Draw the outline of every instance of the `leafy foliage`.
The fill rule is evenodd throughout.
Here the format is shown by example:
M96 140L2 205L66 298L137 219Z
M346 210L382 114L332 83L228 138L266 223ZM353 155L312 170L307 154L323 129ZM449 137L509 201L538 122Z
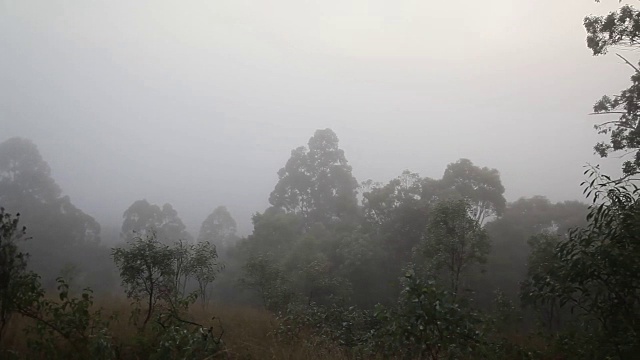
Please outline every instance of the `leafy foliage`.
M138 304L143 300L147 308L145 317L141 326L145 327L151 318L158 302L174 297L176 289L174 279L175 274L173 263L175 253L166 245L160 244L153 232L133 239L128 248L114 248L113 253L113 258L120 271L120 276L128 297L132 299Z
M374 341L382 350L385 355L400 355L404 358L419 359L430 359L453 358L471 354L473 350L480 342L480 335L476 327L480 319L471 312L461 307L455 302L453 294L439 289L434 280L422 280L411 270L405 274L404 287L396 308L388 309L380 306L376 310L375 316L381 323L380 327L373 333Z
M63 196L62 191L51 175L50 167L42 157L35 144L27 139L19 138L10 138L0 144L0 204L11 213L22 213L21 222L28 225L32 241L26 242L22 245L22 251L28 252L34 261L31 266L33 270L40 274L45 285L55 288L55 279L63 265L73 263L86 278L100 277L104 283L109 283L110 269L96 268L92 260L107 253L106 249L99 246L101 228L96 220L79 209L73 204L68 196ZM77 256L80 252L84 256Z
M640 38L640 18L637 11L631 5L624 5L618 11L612 12L605 16L587 16L584 20L584 25L587 32L587 47L592 50L594 55L604 55L611 46L638 46Z
M225 206L219 206L203 221L198 238L198 242L210 242L219 248L226 248L230 246L235 242L236 238L237 224Z
M470 266L476 263L484 263L490 248L490 242L486 233L480 226L477 221L470 216L470 206L465 200L454 200L439 203L435 208L427 228L427 235L422 250L429 262L427 266L436 272L444 270L450 286L450 290L454 296L458 295L464 273Z
M192 241L191 235L186 231L186 227L171 204L164 204L161 209L158 205L151 204L145 200L137 200L123 213L122 236L126 240L148 232L154 232L157 239L161 242L168 245L177 240Z
M502 184L498 170L485 167L480 168L467 159L461 159L458 161L448 165L441 181L444 187L456 193L468 202L470 215L478 224L484 224L486 219L498 215L502 215L505 209L506 202L503 195L505 190Z
M543 325L549 330L559 330L561 323L561 315L562 317L560 302L556 294L551 292L544 294L533 296L532 288L534 279L551 274L559 265L560 259L556 251L556 246L562 241L562 237L552 234L547 234L543 233L531 237L529 244L531 248L531 252L529 256L527 280L522 283L522 303L526 306L532 306L537 309L541 318Z
M174 360L211 359L221 355L224 348L224 344L221 339L222 335L216 337L213 333L213 327L206 329L201 327L194 329L185 327L184 324L174 324L163 328L157 340L157 345L148 356L149 360Z
M623 174L628 177L640 171L640 73L638 67L619 55L635 71L631 78L631 85L616 96L604 96L593 106L594 114L615 114L619 119L604 122L596 125L598 133L610 136L609 142L599 142L594 149L601 157L606 157L614 153L633 154L633 158L623 163ZM606 53L610 47L621 46L637 48L640 37L640 13L630 5L624 5L617 11L604 16L589 16L585 18L584 25L587 32L587 46L592 50L594 55L601 55Z
M91 289L84 289L80 297L71 297L69 291L69 286L64 279L58 278L58 301L47 299L41 289L35 289L36 296L33 302L28 306L21 308L21 314L35 320L35 324L26 329L31 355L51 359L115 359L115 351L108 328L108 321L104 320L100 310L91 310L94 301Z
M357 182L351 173L351 168L348 164L343 151L339 148L337 135L330 129L316 130L313 137L309 140L308 148L300 147L293 150L290 158L284 167L278 172L279 180L274 190L270 195L269 202L275 207L301 215L307 226L319 221L325 224L335 223L339 220L354 219L357 213L357 203L356 194Z
M224 269L224 265L218 261L218 256L216 246L207 241L201 241L191 247L191 255L188 262L187 274L195 279L198 285L198 293L201 299L203 305L207 304L210 285L216 279L218 274Z
M27 270L27 255L19 250L18 246L18 242L24 239L26 231L25 227L19 228L19 214L14 217L10 214L5 212L4 208L0 208L0 340L9 321L21 305L15 302L20 298L20 294L25 291L25 287L29 287L31 277Z
M545 304L558 300L560 304L569 306L579 314L580 326L584 331L581 336L588 338L593 345L591 352L603 357L613 354L618 358L629 358L640 349L640 261L640 242L638 238L640 231L640 191L636 185L626 182L613 182L609 176L599 174L596 169L592 169L587 172L591 180L585 183L585 192L594 199L588 217L589 224L586 228L573 230L568 239L561 239L554 248L554 261L539 264L533 271L527 290L523 295L532 302Z
M281 268L275 264L273 260L263 254L250 259L243 267L244 275L240 280L240 284L245 288L252 289L257 292L264 306L268 309L274 311L283 310L293 297L289 284L290 280L285 277Z

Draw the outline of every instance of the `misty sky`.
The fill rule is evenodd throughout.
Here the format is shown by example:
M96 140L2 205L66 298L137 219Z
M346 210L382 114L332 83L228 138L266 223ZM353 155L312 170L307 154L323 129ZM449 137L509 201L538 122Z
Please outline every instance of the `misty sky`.
M331 127L337 134L359 181L370 178L385 182L407 169L439 179L447 164L465 156L478 165L500 169L508 200L540 194L553 200L582 199L580 183L585 162L603 162L591 154L597 138L592 126L599 119L587 115L598 97L624 89L632 72L614 55L594 58L586 47L582 20L586 14L603 14L619 6L618 1L564 0L515 1L511 0L410 0L306 1L302 0L112 1L0 0L0 142L15 135L32 139L52 169L53 176L75 204L105 225L121 222L122 212L135 200L144 198L154 203L172 203L195 236L203 219L218 205L227 205L245 234L250 231L250 214L263 209L292 148L305 144L316 129ZM636 55L621 51L637 62Z

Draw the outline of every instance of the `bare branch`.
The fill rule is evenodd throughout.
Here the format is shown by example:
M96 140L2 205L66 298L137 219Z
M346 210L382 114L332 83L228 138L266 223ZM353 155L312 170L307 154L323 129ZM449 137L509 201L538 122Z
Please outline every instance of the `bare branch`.
M606 112L599 112L589 113L589 115L600 115L617 114L627 114L627 112L621 111L608 111Z
M621 121L615 120L617 121L610 121L601 123L596 126L601 127L606 125L613 124L614 124L620 127L633 130L635 127L623 124L623 122Z
M631 67L637 72L635 73L640 73L640 70L638 68L625 58L619 54L615 54L624 61Z

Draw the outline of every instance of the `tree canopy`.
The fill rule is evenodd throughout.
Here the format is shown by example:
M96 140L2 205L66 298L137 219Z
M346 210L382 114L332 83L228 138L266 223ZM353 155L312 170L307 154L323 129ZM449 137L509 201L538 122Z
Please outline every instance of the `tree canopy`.
M602 157L607 157L613 154L629 155L632 157L623 163L623 173L626 178L640 172L640 68L633 62L618 54L632 69L631 84L628 88L613 96L604 95L593 107L594 114L616 116L617 119L598 123L595 127L599 134L609 135L609 142L598 142L594 148L596 153ZM624 5L619 10L604 16L589 16L585 18L584 25L587 32L587 45L592 51L594 56L605 54L611 47L626 47L637 49L639 44L640 34L640 13L630 5Z
M159 242L166 244L171 244L175 241L181 240L192 241L192 236L186 231L186 227L171 204L164 204L161 209L158 205L148 203L150 202L144 199L135 201L123 214L122 235L127 240L138 235L133 234L136 233L143 234L149 231L155 232Z
M21 138L12 138L0 143L0 205L12 213L22 213L21 222L29 227L32 240L23 245L35 260L31 266L37 271L43 274L43 279L46 285L52 285L55 278L65 264L78 264L82 272L93 272L90 259L94 256L108 255L97 247L100 240L100 224L92 217L76 207L67 196L62 196L62 191L51 175L51 170L34 143L29 140ZM70 250L74 247L84 247L86 258L75 257L75 252Z
M352 174L343 150L339 148L339 139L331 129L316 130L313 137L308 141L308 148L298 147L291 152L291 156L284 167L278 171L279 180L269 198L270 205L301 215L307 225L317 222L328 224L347 219L353 219L357 213L357 182Z
M209 241L219 247L226 247L231 246L236 239L237 224L225 206L219 206L203 221L198 237L198 242Z

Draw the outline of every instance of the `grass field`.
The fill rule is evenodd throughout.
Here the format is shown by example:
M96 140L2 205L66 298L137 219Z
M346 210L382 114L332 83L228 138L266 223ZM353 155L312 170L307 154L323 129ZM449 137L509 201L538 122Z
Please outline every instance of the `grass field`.
M240 359L348 359L347 355L337 347L313 342L311 337L305 338L301 337L284 339L276 335L278 321L274 315L264 310L244 306L222 305L211 304L203 308L201 305L193 305L189 310L188 319L208 327L213 326L213 332L216 337L220 335L225 346L218 358ZM129 359L128 350L135 346L135 339L140 337L138 329L128 321L132 306L127 299L119 297L97 299L94 308L102 308L104 318L115 316L110 322L110 330L116 344L121 347L124 358ZM27 343L24 330L33 320L16 315L12 319L3 337L2 348L27 353ZM66 346L63 342L59 346Z

